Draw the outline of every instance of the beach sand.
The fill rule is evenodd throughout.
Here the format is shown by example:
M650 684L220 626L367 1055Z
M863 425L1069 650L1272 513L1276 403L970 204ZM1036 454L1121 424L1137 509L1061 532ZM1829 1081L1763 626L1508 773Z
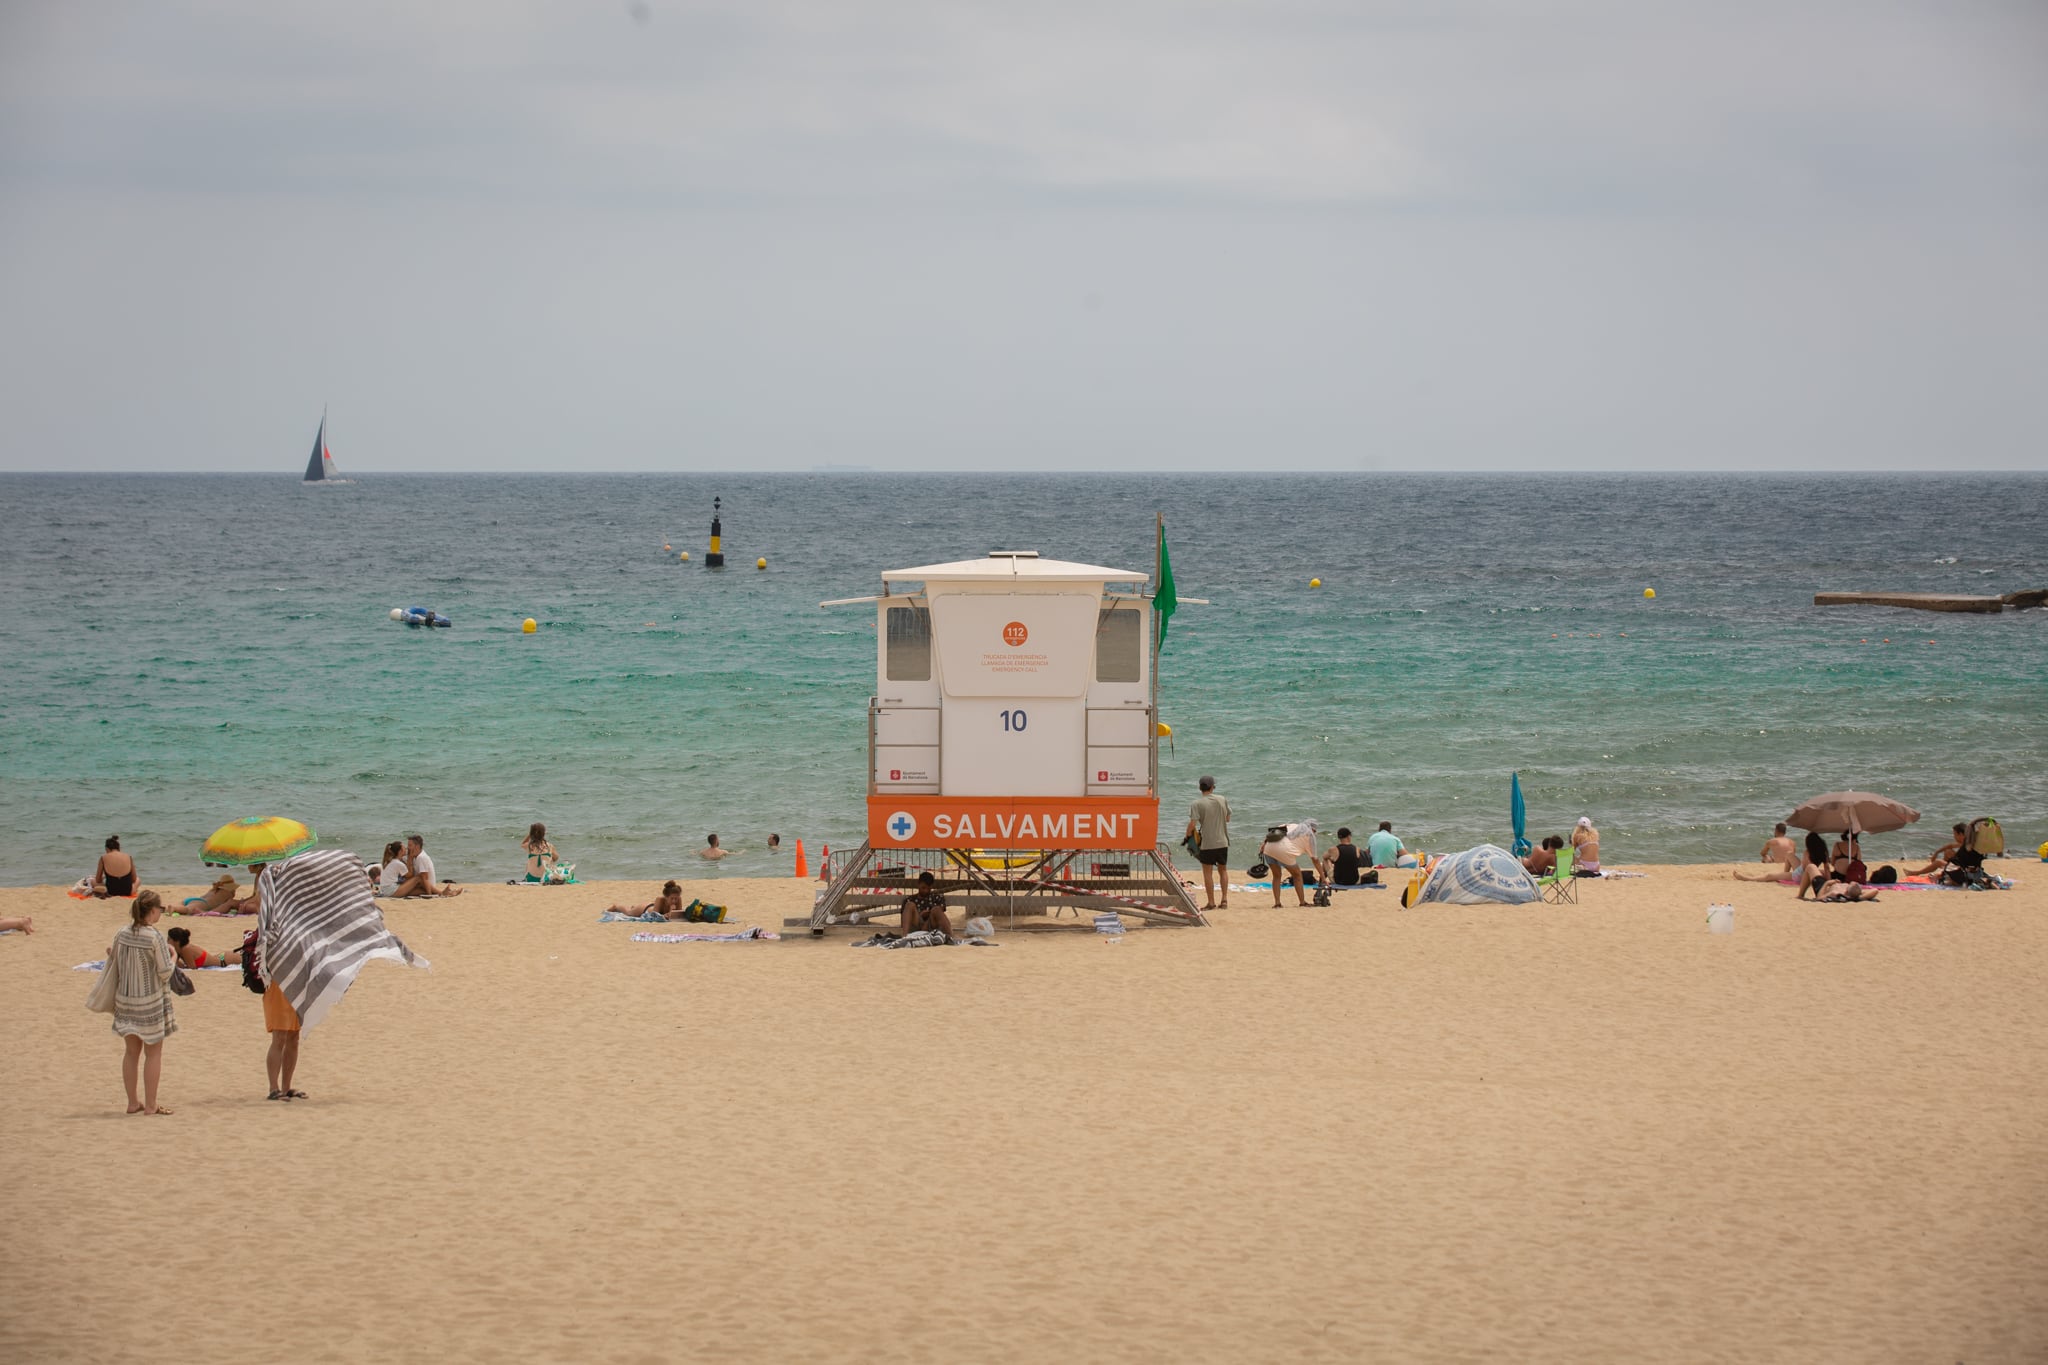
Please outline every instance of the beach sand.
M1267 908L1265 893L1239 894L1211 929L1145 929L1124 938L1000 933L998 949L852 951L850 939L649 945L594 917L612 899L652 897L652 882L541 889L480 885L446 904L388 904L392 927L434 964L429 974L376 963L303 1046L299 1103L265 1102L260 1004L233 973L201 974L166 1050L163 1118L124 1117L117 1041L82 1001L125 905L69 901L58 888L0 889L0 915L33 914L38 933L0 937L0 1360L1153 1361L1341 1360L2040 1361L2048 1347L2048 866L2013 860L2014 893L1893 892L1877 907L1799 905L1788 888L1734 883L1725 867L1666 867L1584 887L1578 907L1398 908L1396 890L1348 893L1329 909ZM685 887L771 929L809 907L809 883L731 879ZM246 920L190 919L201 947L237 944ZM1732 935L1705 932L1712 901L1737 907Z

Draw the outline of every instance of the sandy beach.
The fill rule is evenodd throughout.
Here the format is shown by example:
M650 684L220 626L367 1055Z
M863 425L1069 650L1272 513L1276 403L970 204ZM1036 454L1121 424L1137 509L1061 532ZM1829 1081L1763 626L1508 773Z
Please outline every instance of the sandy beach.
M166 1050L163 1118L123 1116L118 1043L81 1002L126 905L71 901L56 887L0 890L0 916L34 915L37 933L0 937L0 1151L6 1155L0 1358L12 1360L1081 1360L2030 1361L2048 1347L2048 866L2009 860L2012 893L1892 892L1877 906L1813 906L1715 867L1643 867L1644 877L1585 885L1578 907L1398 908L1396 891L1349 893L1330 909L1272 908L1244 893L1208 928L1091 935L999 933L997 949L853 951L849 935L742 943L633 943L637 925L595 922L603 905L654 894L653 882L536 889L481 885L448 903L388 904L391 926L434 965L430 974L375 963L302 1049L299 1103L264 1102L261 1005L233 973L200 974ZM770 929L808 908L811 884L785 879L685 884ZM186 919L201 947L233 946L247 920ZM1705 932L1712 901L1736 906L1733 935Z

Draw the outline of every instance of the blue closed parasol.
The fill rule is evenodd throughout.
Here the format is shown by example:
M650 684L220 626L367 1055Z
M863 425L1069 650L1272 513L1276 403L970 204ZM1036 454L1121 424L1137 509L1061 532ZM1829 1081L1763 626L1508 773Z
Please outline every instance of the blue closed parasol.
M1510 807L1514 838L1511 850L1516 857L1526 857L1534 848L1526 836L1526 808L1517 772L1511 776L1511 790Z

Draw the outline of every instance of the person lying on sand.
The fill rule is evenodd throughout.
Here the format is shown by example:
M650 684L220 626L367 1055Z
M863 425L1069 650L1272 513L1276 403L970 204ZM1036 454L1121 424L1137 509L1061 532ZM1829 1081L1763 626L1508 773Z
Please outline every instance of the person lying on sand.
M166 931L166 937L171 944L179 965L186 968L201 968L241 964L243 953L238 949L216 954L192 946L190 931L182 926L176 926Z
M1831 878L1830 867L1826 838L1815 832L1807 832L1804 843L1804 855L1800 871L1796 898L1804 900L1810 890L1817 894L1821 884Z
M34 933L32 917L8 917L0 919L0 931L18 931L28 935Z
M664 883L660 898L651 903L636 907L623 904L615 904L609 907L608 913L616 913L633 917L643 917L650 911L659 914L666 920L677 920L685 918L679 883L671 879Z
M1878 893L1868 890L1860 883L1831 878L1820 885L1816 898L1821 901L1832 902L1852 902L1875 903L1879 900Z

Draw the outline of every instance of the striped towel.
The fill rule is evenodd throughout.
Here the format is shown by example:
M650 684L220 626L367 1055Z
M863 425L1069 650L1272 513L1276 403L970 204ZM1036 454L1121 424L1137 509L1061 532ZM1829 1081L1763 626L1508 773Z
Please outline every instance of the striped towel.
M424 969L430 967L388 930L362 870L361 857L343 850L315 850L268 866L261 875L259 967L263 979L277 986L300 1017L302 1029L314 1026L339 1001L366 962L381 958Z

